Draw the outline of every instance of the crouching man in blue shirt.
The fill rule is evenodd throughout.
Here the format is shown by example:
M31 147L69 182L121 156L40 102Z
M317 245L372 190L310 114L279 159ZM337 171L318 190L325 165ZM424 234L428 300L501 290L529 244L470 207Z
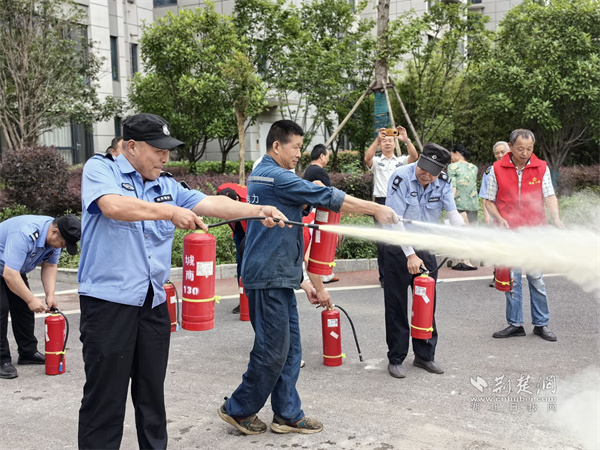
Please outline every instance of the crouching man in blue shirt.
M16 378L19 374L12 364L7 335L9 311L12 319L12 327L19 354L18 364L45 364L45 357L37 349L38 342L34 335L35 321L34 313L48 311L57 305L55 294L57 267L62 248L66 247L69 254L73 255L77 254L77 243L81 234L81 222L75 215L66 215L57 219L47 216L24 215L11 218L0 224L0 303L1 307L0 322L0 378L7 379ZM41 263L41 279L44 289L46 305L30 291L27 275Z
M161 170L169 159L169 149L182 145L181 141L170 136L169 124L159 116L148 114L137 114L123 121L124 137L121 154L114 159L109 155L93 157L85 164L82 181L82 250L79 269L81 320L80 328L86 379L79 416L78 448L112 449L120 447L129 381L134 406L139 447L145 449L164 449L167 445L166 413L164 402L164 387L170 339L170 320L163 286L169 276L174 228L208 230L199 215L229 219L241 216L265 216L264 225L271 227L276 225L272 218L287 219L277 209L267 206L244 204L222 196L206 196L198 191L186 189Z
M265 230L250 221L247 228L246 246L242 264L242 279L249 301L250 320L256 335L247 370L240 385L218 410L219 416L245 434L258 434L266 431L266 424L256 416L270 395L274 415L271 429L278 433L318 433L324 428L320 421L305 417L296 385L300 369L302 353L295 290L299 288L302 280L303 240L302 227ZM267 136L267 153L248 178L248 202L256 205L273 204L291 220L301 222L303 204L323 207L333 211L360 213L373 215L379 222L387 224L398 222L397 216L391 208L355 198L333 187L318 186L300 178L288 170L294 169L300 159L304 133L300 126L288 119L274 122ZM331 300L323 285L320 275L309 274L316 290L316 298L310 301L331 308Z

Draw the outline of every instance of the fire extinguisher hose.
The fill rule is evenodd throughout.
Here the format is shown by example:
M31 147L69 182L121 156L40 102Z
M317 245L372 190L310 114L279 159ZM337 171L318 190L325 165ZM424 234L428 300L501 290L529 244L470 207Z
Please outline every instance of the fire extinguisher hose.
M51 313L59 314L64 318L65 322L65 336L63 348L61 352L61 356L59 362L59 372L63 371L62 370L65 354L68 339L69 333L69 323L67 317L60 311L55 307L54 306L50 308Z
M252 220L264 220L268 217L262 216L249 216L245 217L242 217L231 219L213 224L208 224L207 227L210 228L216 227L224 225L231 223ZM282 220L285 224L290 225L310 228L315 229L319 229L319 225L313 224L305 224L305 223L286 220ZM276 222L278 222L282 219L272 219Z

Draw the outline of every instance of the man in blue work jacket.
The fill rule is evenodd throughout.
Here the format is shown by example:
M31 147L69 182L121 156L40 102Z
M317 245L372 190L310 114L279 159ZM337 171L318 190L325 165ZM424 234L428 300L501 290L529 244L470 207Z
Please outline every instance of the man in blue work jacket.
M18 377L18 373L12 362L7 336L8 328L8 315L10 311L13 332L18 348L19 357L18 364L45 364L45 357L37 349L38 342L34 334L35 321L34 313L48 311L52 307L57 307L55 292L58 262L62 247L66 247L69 254L73 255L77 253L77 245L81 232L81 222L76 216L68 215L55 219L48 216L23 215L11 218L0 224L0 302L1 306L0 351L0 378L9 379ZM41 279L44 289L46 305L30 291L27 275L41 263Z
M274 415L271 429L278 433L314 433L322 431L322 422L304 416L296 387L302 356L296 299L294 289L299 289L302 279L303 243L302 228L298 227L270 230L266 233L254 223L249 223L242 266L242 279L249 301L250 319L255 332L254 344L247 370L240 385L218 410L219 416L245 434L258 434L266 431L266 424L256 416L270 395ZM397 216L389 207L355 198L333 187L318 186L300 178L288 170L295 168L300 158L304 133L300 126L290 120L280 120L273 124L267 136L267 153L248 179L248 202L255 204L273 204L291 220L301 222L302 206L307 204L323 207L336 212L340 211L374 215L380 223L397 223ZM308 298L324 307L331 307L331 301L319 275L308 273L316 290L316 299Z
M464 220L457 211L451 184L447 175L442 171L451 160L450 152L437 144L428 143L424 147L421 155L417 163L399 168L390 178L387 191L386 204L394 210L400 218L422 222L437 223L443 206L452 225L464 225ZM409 246L399 246L387 245L385 251L385 282L384 291L385 307L386 339L388 347L388 370L391 376L404 379L406 373L402 364L408 353L410 333L407 310L408 296L408 287L412 287L414 279L420 272L420 268L424 267L433 272L437 267L435 255L426 251L416 250ZM413 338L412 342L415 355L413 364L432 373L443 374L443 369L434 360L438 334L434 316L432 338L427 340ZM402 231L406 227L401 221L396 227ZM437 281L437 270L430 275ZM434 312L437 301L434 296ZM407 224L406 229L410 229L413 225Z
M139 447L145 449L167 448L166 414L164 402L164 386L170 342L170 321L164 288L170 272L172 242L175 228L208 230L199 214L227 219L243 216L265 216L264 224L270 227L276 225L272 218L286 219L276 208L236 202L223 196L207 196L198 191L185 188L162 170L169 159L169 150L184 143L170 136L169 124L161 117L151 114L137 114L123 121L124 138L121 155L114 159L109 155L96 155L85 164L82 181L82 251L79 269L81 320L80 328L86 379L79 417L79 448L120 448L127 395L130 379L132 400L135 408L137 434Z

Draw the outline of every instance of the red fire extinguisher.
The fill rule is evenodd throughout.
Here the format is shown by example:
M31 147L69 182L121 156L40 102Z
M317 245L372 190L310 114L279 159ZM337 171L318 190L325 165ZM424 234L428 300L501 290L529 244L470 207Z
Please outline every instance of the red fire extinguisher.
M180 312L177 291L173 283L169 279L164 286L164 290L165 290L171 324L171 332L179 331L180 317Z
M340 366L342 363L342 358L345 358L345 354L342 353L340 316L338 309L344 312L351 326L360 360L362 363L363 359L354 325L348 313L340 305L334 305L332 309L323 310L321 315L322 323L323 349L323 364L327 366Z
M245 291L241 277L239 277L240 309L240 321L250 321L249 310L249 304L248 299L245 293Z
M68 336L68 322L64 314L52 306L50 315L45 318L45 370L47 375L56 375L64 373L66 369L65 358L65 353Z
M435 298L435 280L426 273L424 273L419 276L415 277L413 287L412 313L411 322L411 337L419 339L428 339L432 338L433 326L434 298Z
M333 270L335 255L335 251L338 237L336 233L326 232L319 229L315 229L312 236L311 247L307 271L321 275L331 275ZM321 208L316 208L315 225L327 224L328 225L338 225L340 222L341 213L337 213Z
M216 243L216 238L212 235L198 230L185 236L183 246L182 328L188 330L195 331L208 330L214 328L214 313L215 309L214 302L219 299L215 296Z
M323 310L321 315L322 321L323 349L323 364L327 366L338 366L342 365L342 355L341 337L340 314L338 310L334 308Z
M495 288L500 291L505 292L512 292L513 285L512 268L507 267L503 266L497 266L495 270L495 276L494 274L495 282Z

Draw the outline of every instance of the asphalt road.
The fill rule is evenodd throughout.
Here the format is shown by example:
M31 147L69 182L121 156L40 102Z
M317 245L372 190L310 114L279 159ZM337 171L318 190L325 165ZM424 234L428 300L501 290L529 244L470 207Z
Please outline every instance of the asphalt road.
M531 333L532 325L526 326L527 336L502 340L492 339L491 334L505 326L503 295L488 286L490 272L483 267L476 278L447 279L462 274L444 269L446 279L438 284L437 320L440 334L436 359L445 369L444 375L434 375L412 366L412 354L406 359L407 379L394 379L387 372L382 288L377 287L375 272L339 274L341 281L329 286L333 301L348 311L355 323L364 361L360 362L348 322L342 318L342 343L347 357L339 368L323 366L320 312L308 303L304 294L298 295L305 366L301 372L298 387L306 414L324 421L324 432L313 435L278 435L269 431L258 436L244 436L217 416L217 409L239 383L247 365L253 337L251 325L230 312L237 303L234 280L221 281L223 298L216 308L216 327L211 331L193 332L183 330L173 333L166 386L169 444L171 449L289 448L318 449L545 448L599 448L600 365L599 342L599 294L589 293L560 277L546 277L551 309L550 328L558 335L558 342L546 342ZM72 327L66 358L67 372L57 376L45 376L43 366L17 366L19 378L1 381L0 449L76 448L77 420L84 380L81 344L78 339L79 314L71 293L60 298ZM128 404L122 449L137 449L132 403ZM43 319L36 319L36 332L43 352ZM269 424L272 414L268 403L258 415ZM525 305L525 319L530 320L529 305ZM11 347L15 355L16 347L9 331Z

